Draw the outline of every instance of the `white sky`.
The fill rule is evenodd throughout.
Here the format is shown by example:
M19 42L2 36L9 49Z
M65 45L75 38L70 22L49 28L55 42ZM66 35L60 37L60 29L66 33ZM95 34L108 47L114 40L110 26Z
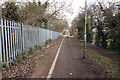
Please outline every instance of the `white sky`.
M73 14L72 15L68 14L68 18L67 16L69 25L70 26L71 21L75 18L80 11L79 12L80 8L80 7L84 7L85 5L85 0L73 0L72 9L73 7ZM93 3L97 0L88 0L87 2L88 4Z

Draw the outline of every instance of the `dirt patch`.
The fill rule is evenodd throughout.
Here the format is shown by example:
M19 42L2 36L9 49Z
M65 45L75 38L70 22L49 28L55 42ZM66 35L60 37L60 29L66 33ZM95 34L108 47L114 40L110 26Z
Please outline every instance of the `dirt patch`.
M54 46L51 47L46 50L47 56L39 60L35 66L32 70L32 75L31 73L30 78L46 78L48 73L53 61L56 54L61 41L61 39L60 39L56 41L54 45Z

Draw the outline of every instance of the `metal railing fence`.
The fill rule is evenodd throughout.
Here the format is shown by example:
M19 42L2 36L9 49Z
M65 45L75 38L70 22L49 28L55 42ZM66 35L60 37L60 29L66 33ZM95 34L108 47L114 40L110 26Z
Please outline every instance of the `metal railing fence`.
M6 20L1 18L0 25L0 61L8 64L15 59L16 59L16 57L17 55L22 53L22 51L27 51L30 49L28 48L33 48L34 50L35 46L43 46L47 40L51 39L52 40L56 39L57 38L61 35L61 33L45 29L37 27L27 26L29 25L24 25L20 23L17 23L13 21Z

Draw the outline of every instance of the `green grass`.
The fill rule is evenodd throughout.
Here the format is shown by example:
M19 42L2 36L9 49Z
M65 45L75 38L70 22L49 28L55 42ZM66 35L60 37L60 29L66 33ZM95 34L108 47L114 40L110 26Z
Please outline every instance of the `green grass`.
M115 78L117 74L118 75L118 70L119 68L116 63L112 60L99 54L100 53L92 53L87 55L91 58L90 59L94 60L92 61L94 62L100 66L101 68L102 66L102 68L109 76L114 78L114 76ZM117 76L117 77L118 77L119 76Z
M67 35L62 35L62 37L68 37L73 38L75 36Z

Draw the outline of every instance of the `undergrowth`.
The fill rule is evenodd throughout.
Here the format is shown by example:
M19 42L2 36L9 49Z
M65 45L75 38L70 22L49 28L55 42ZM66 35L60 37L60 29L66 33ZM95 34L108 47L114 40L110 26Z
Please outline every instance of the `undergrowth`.
M118 73L119 68L117 64L112 60L97 53L92 53L87 55L91 58L90 59L94 60L92 61L95 62L97 64L101 67L102 67L102 68L108 75L109 76L113 78L116 77L118 77L119 71Z
M18 54L16 58L10 63L9 62L9 66L8 67L6 63L3 63L2 65L2 69L6 69L4 68L10 69L10 66L12 66L16 64L17 63L21 62L23 60L27 59L28 56L32 54L34 53L32 52L36 52L34 51L41 49L43 47L39 46L36 45L34 50L31 46L28 51L29 52L23 51L23 52ZM49 45L47 44L51 43L52 40L50 38L48 41L47 39L44 46Z

